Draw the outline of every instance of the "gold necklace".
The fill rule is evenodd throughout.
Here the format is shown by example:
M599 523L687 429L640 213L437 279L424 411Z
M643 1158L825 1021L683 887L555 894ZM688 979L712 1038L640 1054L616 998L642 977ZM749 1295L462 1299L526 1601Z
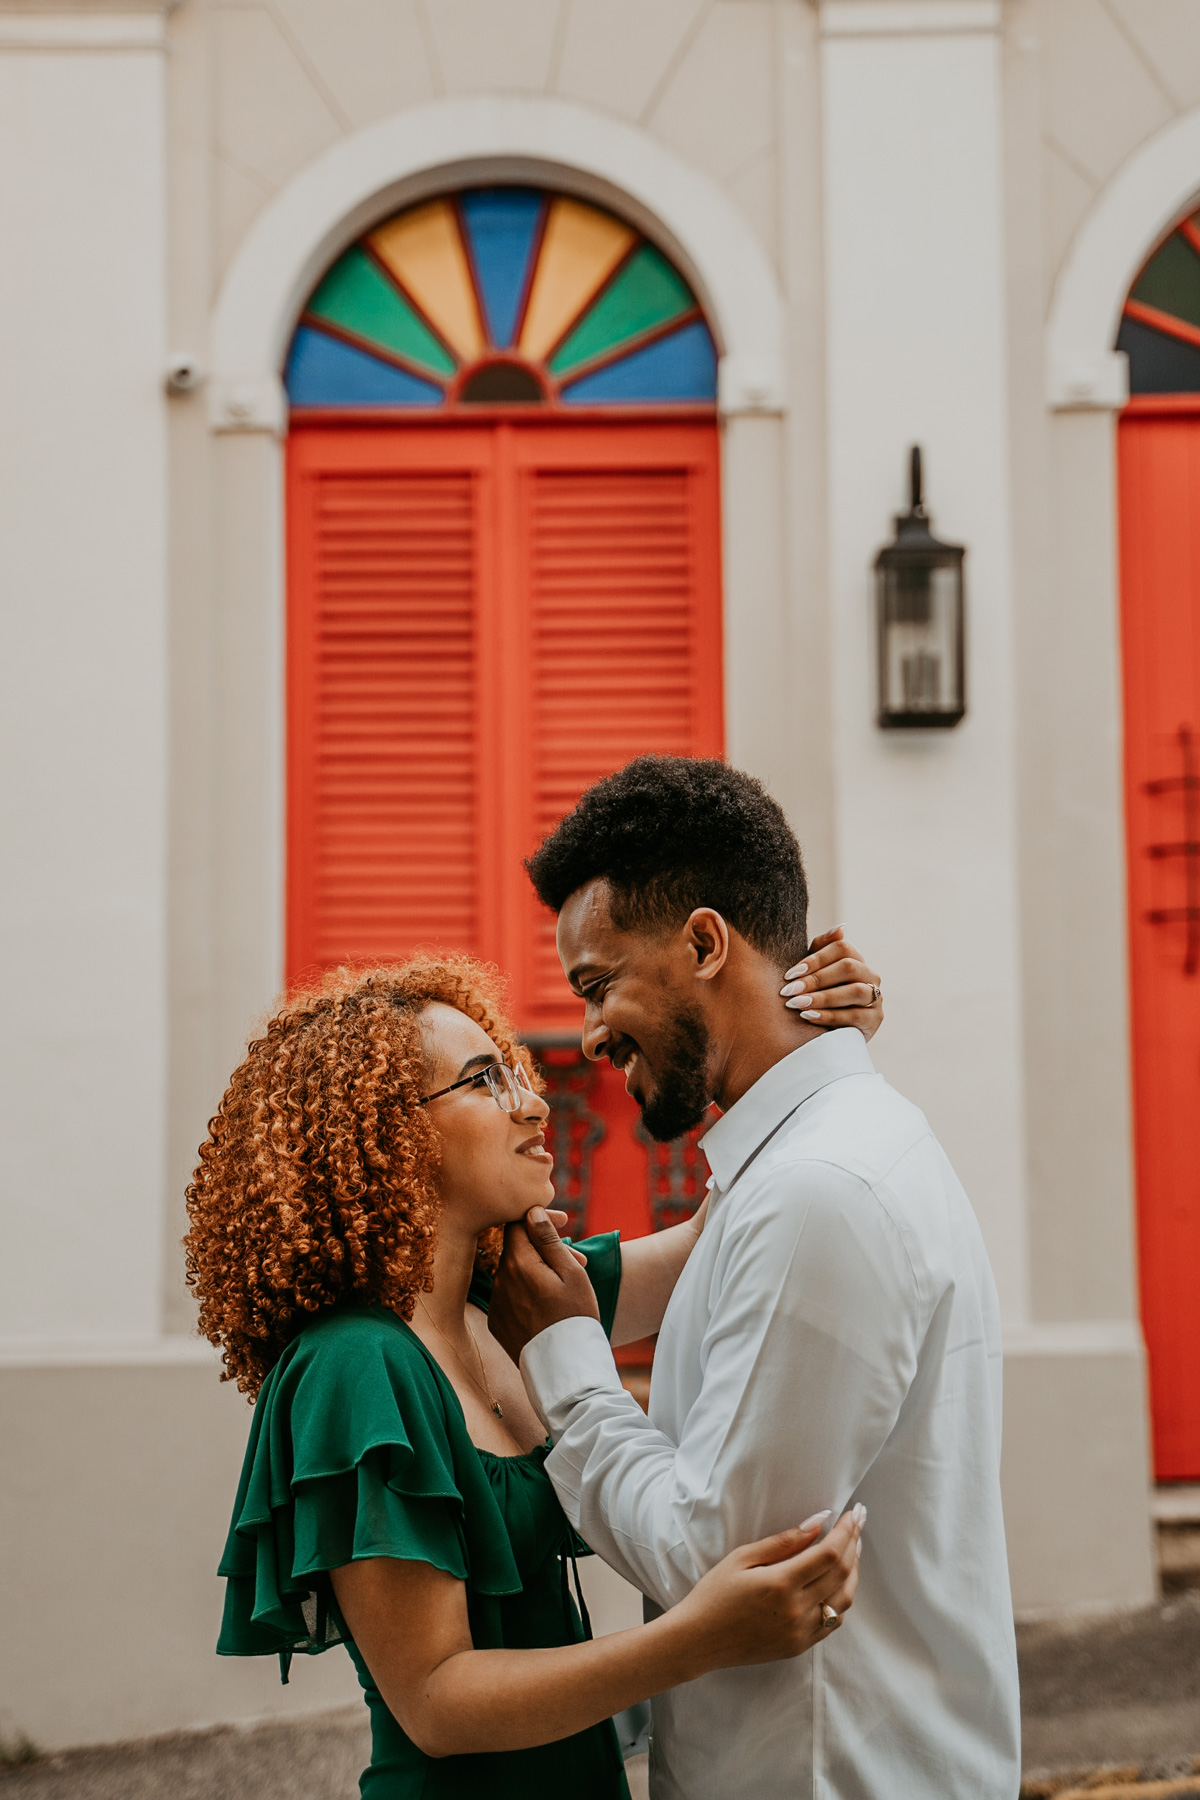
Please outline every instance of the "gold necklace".
M497 1418L503 1418L503 1409L487 1381L485 1367L480 1349L468 1325L464 1324L480 1368L478 1380L469 1370L454 1344L437 1325L419 1293L417 1299L429 1324L450 1350L463 1373L485 1396L491 1410Z

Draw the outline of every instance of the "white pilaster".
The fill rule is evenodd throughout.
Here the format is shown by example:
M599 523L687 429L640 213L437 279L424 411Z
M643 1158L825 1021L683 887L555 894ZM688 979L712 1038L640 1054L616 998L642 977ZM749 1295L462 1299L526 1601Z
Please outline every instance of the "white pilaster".
M1027 1317L1025 1150L1022 1107L1011 581L1010 576L999 86L999 7L990 0L826 0L822 7L830 460L830 551L840 912L884 974L890 1023L877 1044L877 1061L898 1087L924 1107L965 1183L982 1221L1008 1320ZM967 545L968 715L950 732L880 732L873 723L875 667L871 563L904 503L908 446L925 451L928 499L937 536Z
M165 1062L166 678L164 367L164 197L163 20L157 9L7 14L0 22L0 419L0 584L4 678L0 969L6 1018L0 1076L0 1201L4 1246L0 1261L0 1331L6 1339L141 1339L159 1330Z

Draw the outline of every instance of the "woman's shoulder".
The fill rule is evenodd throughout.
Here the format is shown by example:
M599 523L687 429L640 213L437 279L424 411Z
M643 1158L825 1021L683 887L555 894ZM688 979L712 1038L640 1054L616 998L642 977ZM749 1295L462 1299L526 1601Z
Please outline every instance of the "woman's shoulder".
M389 1445L403 1457L414 1456L444 1466L459 1434L460 1420L422 1343L397 1315L381 1307L345 1306L325 1314L305 1327L286 1349L261 1392L258 1409L274 1437L284 1428L291 1445L293 1482L346 1471L374 1449Z
M364 1371L396 1369L422 1385L436 1386L436 1380L421 1342L398 1314L380 1305L346 1305L325 1311L303 1327L289 1343L264 1386L279 1386L314 1379L336 1379L344 1373L352 1376Z

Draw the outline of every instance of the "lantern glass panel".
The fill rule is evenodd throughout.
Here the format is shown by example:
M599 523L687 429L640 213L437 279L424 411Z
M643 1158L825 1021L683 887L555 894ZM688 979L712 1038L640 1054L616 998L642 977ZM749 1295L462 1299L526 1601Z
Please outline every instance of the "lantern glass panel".
M895 562L880 569L880 723L950 723L962 716L961 566L957 558L951 563Z

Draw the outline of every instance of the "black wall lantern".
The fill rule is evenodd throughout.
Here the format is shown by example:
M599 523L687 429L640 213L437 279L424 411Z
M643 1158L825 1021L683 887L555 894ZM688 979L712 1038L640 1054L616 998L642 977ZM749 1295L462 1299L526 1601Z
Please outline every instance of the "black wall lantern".
M911 502L909 514L895 518L896 540L879 552L875 562L878 647L878 725L885 729L953 727L965 716L963 547L941 543L932 536L922 498L921 450L915 445L911 452Z

